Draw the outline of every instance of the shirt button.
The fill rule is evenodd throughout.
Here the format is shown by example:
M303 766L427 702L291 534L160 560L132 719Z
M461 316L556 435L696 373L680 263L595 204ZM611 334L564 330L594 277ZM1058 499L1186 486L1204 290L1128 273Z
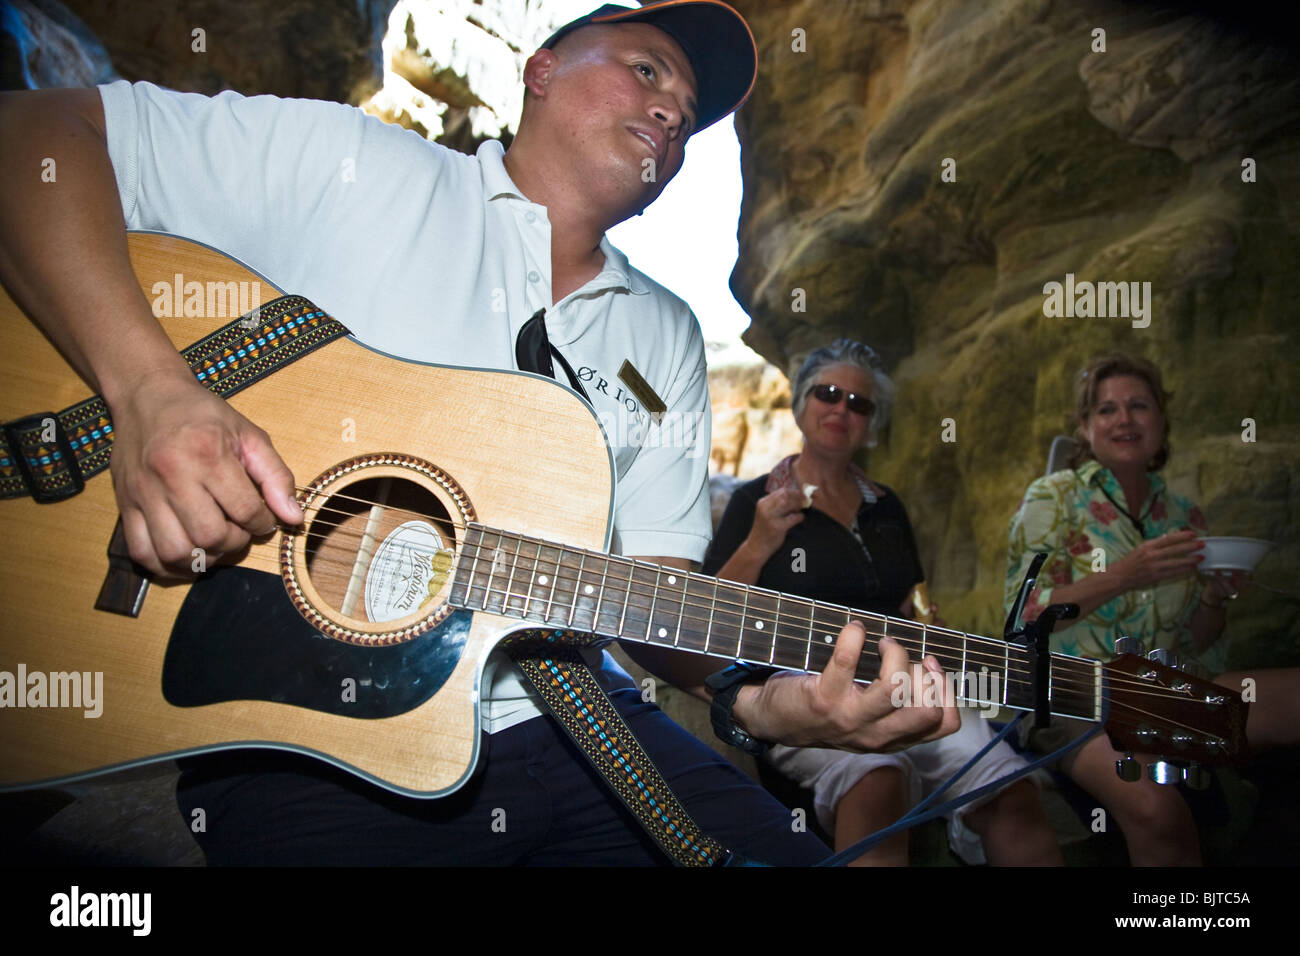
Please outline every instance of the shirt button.
M537 216L534 212L530 211L525 214L525 221L530 224L536 223Z
M536 283L540 281L540 276L538 272L534 270L529 270L527 277L530 282Z

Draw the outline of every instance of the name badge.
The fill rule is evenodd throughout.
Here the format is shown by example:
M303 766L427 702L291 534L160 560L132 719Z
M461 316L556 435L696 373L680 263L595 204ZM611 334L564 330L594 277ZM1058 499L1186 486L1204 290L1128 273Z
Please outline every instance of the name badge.
M661 415L668 409L666 405L640 373L628 360L624 360L618 372L618 377L637 398L644 409L657 419Z

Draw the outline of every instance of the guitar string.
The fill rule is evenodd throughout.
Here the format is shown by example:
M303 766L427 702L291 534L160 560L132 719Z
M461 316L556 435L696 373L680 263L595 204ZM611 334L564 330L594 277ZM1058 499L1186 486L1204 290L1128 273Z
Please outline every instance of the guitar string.
M344 495L340 493L331 494L318 511L317 516L311 523L313 532L317 526L330 527L338 527L352 518L360 517L352 514L339 522L330 522L323 520L320 516L326 513L337 514L345 514L341 509L330 508L329 502L336 499L350 501L373 507L379 503L369 499ZM465 526L454 521L429 515L425 513L383 504L381 507L388 511L408 515L428 521L445 529L449 527L455 530L463 530ZM968 634L963 634L968 646L965 650L969 653L969 645L973 643L977 646L984 644L994 648L1004 648L1004 643ZM978 658L987 656L991 662L996 658L1005 656L1005 648L1001 654L996 650L986 655L978 651L969 655ZM319 487L307 487L297 486L297 490L314 496L323 492ZM894 626L904 626L917 627L921 625L898 618L888 618L892 622L897 622ZM530 557L517 551L513 552L504 552L512 557L516 566L519 557ZM642 587L642 594L655 595L658 589L653 586ZM534 574L536 571L536 560L540 555L540 548L548 545L539 540L535 540L539 550L538 555L530 556L535 558ZM816 617L817 607L812 607L812 616L807 619L807 623L812 624L817 623ZM686 603L690 606L702 608L704 607L717 608L717 601L710 605ZM550 545L561 552L574 550L561 545ZM556 577L561 578L560 570L564 567L562 563L557 562ZM920 647L924 647L929 632L922 634ZM868 631L868 637L874 636L878 639L884 636L894 637L894 635L881 634L875 635ZM364 537L364 532L346 532L342 534L353 534L359 537ZM634 577L629 576L628 583L632 585L638 584ZM838 607L825 608L832 613L837 613ZM901 641L915 640L915 638L894 638ZM517 541L523 544L524 536L517 536ZM497 532L499 538L505 539L505 534ZM630 599L633 588L628 588L628 595ZM339 559L338 564L347 564L348 562ZM575 584L575 600L577 579L572 579ZM852 609L845 608L846 613L851 613ZM1084 677L1085 687L1089 678ZM416 545L413 550L422 551ZM741 605L747 608L747 600ZM735 602L726 602L735 607ZM802 624L803 619L799 617L798 621ZM788 600L784 596L781 600ZM1017 673L1013 669L1010 673ZM431 554L436 552L427 551ZM379 476L380 478L389 476ZM743 633L741 639L743 641Z
M1089 662L1079 660L1073 662L1083 676L1074 676L1067 665L1070 661L1058 661L1053 677L1053 687L1067 695L1072 693L1084 701L1090 701L1096 689L1096 680ZM1183 701L1191 700L1184 693L1158 687L1153 688L1147 681L1116 679L1112 677L1111 683L1115 688L1129 682L1139 694L1160 696ZM507 588L493 587L488 589L489 593L500 592L503 599L502 608L513 616L519 614L528 619L526 610L509 607L509 597L518 597L526 604L547 601L544 597L530 597L524 592L515 592ZM997 672L1007 676L1007 683L1011 686L1019 685L1023 687L1032 686L1032 679L1016 679L1030 671L1013 667L1009 670L1002 668L1003 658L1000 654L997 659ZM896 638L902 646L914 651L921 650L914 638ZM937 656L957 658L958 653L956 649L935 652ZM599 615L594 607L592 612L592 626L599 628ZM786 638L797 643L808 644L808 639L801 636ZM540 624L546 624L545 615L540 618L533 618ZM878 639L885 635L869 633L868 637ZM903 622L914 628L921 626L911 622ZM562 600L559 607L567 607L568 603ZM620 578L619 583L631 583L626 579ZM470 589L481 586L470 583ZM489 610L496 612L496 606L490 606ZM706 640L705 648L707 653L708 644ZM677 606L675 599L671 606Z
M1067 700L1072 693L1083 704L1091 700L1096 690L1096 682L1091 661L1057 661L1051 677L1059 700ZM1133 688L1132 692L1142 696L1156 696L1188 703L1210 703L1190 697L1185 693L1137 679L1118 678L1112 674L1109 682L1112 688L1121 689L1127 684ZM505 614L525 620L530 620L525 611L507 606L510 596L525 599L528 603L545 602L545 598L535 597L528 600L525 592L516 592L503 588L491 588L491 592L501 592ZM1032 677L1020 679L1030 671L998 667L996 672L1004 676L1009 687L1030 688L1033 684ZM896 638L904 648L915 651L920 649L912 639ZM591 611L593 628L599 631L599 616L594 607ZM936 653L942 657L957 657L958 653L954 650ZM789 637L791 642L808 644L807 638ZM542 626L547 623L544 617L531 619ZM653 646L669 646L651 641L645 641ZM494 613L499 609L489 604L488 611ZM1072 668L1081 671L1081 676L1071 674ZM703 652L710 653L707 640ZM868 639L883 636L868 634ZM962 697L966 700L983 699ZM814 642L812 646L824 646Z
M1119 707L1134 711L1140 716L1155 720L1160 723L1172 726L1195 733L1202 731L1192 725L1186 724L1173 717L1142 709L1131 703L1111 701L1113 719L1113 708ZM1130 723L1126 724L1121 722L1120 727L1130 727L1137 729L1143 725L1136 723ZM1136 718L1128 718L1132 721Z
M1006 643L946 629L942 629L952 636L961 633L967 644L965 655L976 663L1001 663L1005 658ZM532 572L534 576L541 567L540 563L542 547L553 547L561 555L579 550L562 545L554 544L537 539L532 539L539 549L537 555L527 555L517 550L511 551L495 547L486 547L482 545L471 545L468 541L462 544L462 553L472 546L476 549L475 558L479 551L489 551L493 553L502 553L513 559L512 564L517 571L519 558L534 558L534 567ZM922 628L921 645L915 645L916 637L905 638L887 634L874 634L868 629L868 636L877 638L889 636L907 645L910 640L918 651L924 647L930 636L930 632L923 625L900 618L887 618L886 632L891 623L894 627L912 628ZM626 583L633 586L627 589L629 600L639 585L641 595L655 597L662 589L647 582L639 582L629 573L627 580L620 577L616 583ZM819 608L806 599L798 598L782 595L780 601L789 601L797 605L802 604L807 605L811 610L811 617L791 617L792 621L801 625L818 623L816 615ZM734 601L703 603L685 601L685 606L697 608L708 608L715 611L721 605L724 609L724 613L732 613L729 608L740 607L747 610L747 598L739 604ZM584 556L603 557L607 559L613 557L627 563L625 566L633 568L639 566L647 570L654 568L657 573L662 573L661 566L634 563L629 559L606 555L602 552L589 552L582 548L581 552ZM576 588L579 578L569 578L562 573L567 566L561 561L553 562L556 568L555 577L559 580L568 580L575 584L574 597L577 601ZM501 541L512 537L521 545L526 540L524 536L500 532L484 527L484 533L496 533ZM850 616L854 609L843 608L833 605L822 605L821 609L837 616L840 612ZM978 649L983 644L996 650L985 652ZM1083 677L1084 687L1090 685L1091 677ZM1018 671L1012 667L1009 673L1028 673L1027 669ZM725 582L731 587L744 587L733 582ZM936 637L944 636L937 627L934 631ZM697 616L691 614L691 621L700 620ZM970 645L975 645L976 650L972 651ZM775 626L780 627L779 617ZM361 532L352 532L360 537ZM688 592L684 591L684 596L689 596ZM1135 686L1145 686L1137 682ZM552 601L555 596L552 588ZM786 613L783 608L781 617ZM490 584L492 575L488 575ZM770 599L771 595L762 595ZM471 581L469 587L475 586ZM857 612L861 615L868 612ZM835 627L839 626L837 621Z
M877 624L881 618L886 622L886 631L890 625L899 626L913 630L922 629L921 644L917 645L915 637L906 638L893 635L874 633L869 629L867 631L868 637L874 637L878 640L881 636L889 636L893 637L905 646L919 651L929 639L930 635L925 629L923 625L903 619L892 618L881 615L871 615L866 612L857 611L860 616L865 616L864 625L869 621ZM942 637L945 633L950 636L963 635L969 644L980 645L986 645L1000 649L991 656L997 664L1001 665L1004 658L1004 652L1007 645L1003 642L954 631L950 629L935 629L935 636ZM793 598L781 595L779 600L783 603L788 601L797 605L802 604L812 609L813 614L811 618L801 616L794 619L801 623L813 623L817 621L816 614L819 606L805 598ZM1112 683L1119 685L1127 684L1146 693L1150 693L1150 683L1139 678L1131 678L1126 675L1121 678L1112 677ZM516 558L521 556L526 559L530 557L540 557L540 550L538 555L524 555L517 551L513 552L489 546L476 545L466 541L465 548L473 547L491 552L498 550L511 557ZM1073 682L1079 685L1076 692L1087 694L1091 693L1094 680L1090 673L1085 673L1081 678L1075 678ZM853 614L856 610L833 605L819 605L824 609L828 610L837 617L840 613ZM661 566L634 563L631 559L621 558L620 560L635 567L639 566L648 571L654 569L657 573L662 574ZM541 547L547 546L556 548L562 552L566 551L571 553L578 549L566 548L539 541L534 541ZM655 594L661 589L647 583L642 590L642 594ZM612 557L600 552L584 552L585 555L591 556L597 559ZM1005 673L1020 674L1030 673L1028 668L1018 669L1013 667ZM547 567L554 564L558 572L570 566L555 562L547 562ZM634 585L642 582L637 582L633 576L626 579L619 578L619 583L627 582ZM489 529L484 529L485 533L496 533L501 540L506 540L508 536L500 532L494 532ZM955 648L941 652L946 655L956 656L958 652ZM973 654L968 653L968 658L991 657L987 654L981 655L977 652ZM1090 665L1078 659L1073 659L1079 661L1085 671L1091 671ZM727 602L731 607L744 606L743 602L740 606L735 602ZM521 544L525 539L521 536L513 535ZM702 583L713 580L710 578L697 578ZM1179 692L1170 690L1169 693L1175 696L1181 696ZM489 573L487 576L489 585L494 574ZM1065 655L1054 655L1054 659L1060 660ZM700 605L695 603L695 607L709 607L709 604ZM471 580L468 585L470 589L476 586ZM781 607L782 617L786 614L785 608ZM777 595L761 595L770 599ZM840 626L837 620L833 626ZM543 600L538 597L531 600ZM685 596L690 592L684 591ZM722 582L727 585L731 582Z
M1080 659L1069 659L1056 662L1053 674L1053 684L1059 690L1065 676L1073 668L1083 672L1083 692L1071 692L1056 697L1056 707L1068 706L1070 693L1075 693L1079 699L1075 702L1086 710L1096 689L1095 679L1091 674L1091 662ZM1178 722L1117 699L1111 694L1111 721L1121 727L1138 728L1137 717L1145 717L1168 724L1172 722L1185 729L1196 732L1196 728ZM1135 682L1138 688L1134 695L1172 699L1187 704L1209 705L1208 701L1191 698L1168 689ZM958 695L956 701L981 704L990 703L1002 705L1001 701L985 701L981 698ZM1008 700L1005 705L1017 709L1033 709L1026 704L1013 703ZM1135 717L1116 712L1116 707L1123 711L1132 711ZM1110 683L1113 690L1119 682L1112 679ZM900 641L905 647L908 641ZM797 671L802 668L790 668Z
M1139 728L1138 718L1145 717L1195 732L1195 728L1168 717L1163 717L1117 698L1111 693L1111 722L1122 728ZM1085 672L1084 680L1086 684L1085 693L1076 695L1080 698L1075 702L1086 710L1096 689L1095 679L1089 673L1092 669L1090 662L1082 660L1067 660L1059 662L1053 672L1053 682L1058 688L1071 665ZM1206 701L1188 698L1163 688L1140 684L1135 695L1176 700L1185 704L1190 703L1208 705ZM958 695L956 701L981 704L986 703L982 698ZM1069 706L1069 693L1056 697L1056 707ZM1012 703L1009 699L1005 705L1017 709L1032 710L1028 704ZM1111 679L1110 684L1113 692L1117 682ZM989 701L997 704L1002 705L1002 701Z
M1001 663L1005 656L1005 643L972 635L963 634L968 645L967 656L973 659L973 663ZM817 607L807 599L783 596L781 601L790 601L796 605L803 604L812 609L812 616L808 617L791 615L783 609L775 624L779 628L785 618L793 627L818 623L816 616ZM631 587L624 589L630 598L635 594L642 596L657 596L663 589L630 576L626 578L620 577L615 580L616 584L628 583ZM460 551L465 554L470 548L476 549L476 557L478 552L501 553L512 559L513 567L518 570L518 558L535 558L539 556L525 554L521 552L475 545L465 542ZM720 610L724 613L735 613L731 609L746 606L745 602L727 601L716 601L708 603L693 602L688 600L684 604L690 608ZM570 566L560 562L547 562L547 567L554 563L556 582L574 583L574 598L577 599L576 586L581 579L562 573ZM897 628L924 629L925 625L899 618L888 618L887 629L890 624ZM599 554L625 563L624 568L641 567L647 569L652 567L658 570L661 566L632 564L631 559L606 555L602 552L585 552L593 556ZM919 637L923 645L932 635L938 639L945 635L936 626L930 625L930 630ZM334 539L351 537L362 538L365 532L344 530L335 535ZM440 549L427 548L415 544L407 546L412 550L427 555L436 554ZM849 613L854 609L838 610L836 606L822 604L821 609L832 614ZM917 640L916 637L905 638L887 634L872 634L868 631L869 635L877 637L889 636L899 640ZM558 550L571 553L576 550L566 546L546 544ZM348 559L333 559L336 565L349 566L354 562ZM542 569L542 565L535 561L535 568L523 572L535 574ZM964 633L950 629L941 629L950 637ZM981 644L998 649L987 653L978 649ZM744 588L734 582L722 582L729 588ZM696 615L690 615L692 621L701 620ZM677 569L672 570L684 575L688 573ZM323 522L312 522L314 533L316 525ZM843 626L836 622L835 629ZM856 612L863 615L870 612ZM969 645L976 645L973 651ZM669 595L669 600L677 600Z
M1058 660L1054 667L1052 681L1056 699L1065 707L1073 695L1075 705L1087 708L1096 690L1096 679L1092 672L1092 665L1086 660ZM1012 691L1028 692L1033 685L1032 680L1021 677L1026 671L1015 668L1008 670L1002 667L1000 658L995 668L991 668L990 672L1000 674L1007 686L1007 704L1011 704L1010 698ZM1147 682L1129 681L1137 689L1137 693L1148 695L1156 693L1188 702L1202 702L1163 688L1153 689ZM258 561L247 559L241 564L275 575L280 573L280 563L273 561L271 565L258 567ZM896 638L902 647L913 653L919 653L921 647L914 639ZM982 698L958 696L959 700L984 702ZM1125 682L1112 679L1111 684L1117 688ZM936 656L947 657L949 653L941 650ZM807 641L803 638L787 638L794 641ZM593 616L593 626L598 626L598 619ZM1073 676L1072 670L1078 670L1081 676ZM692 614L691 620L704 620ZM878 639L882 635L867 635ZM971 682L963 681L963 688ZM870 651L864 647L864 655ZM1001 700L990 702L1001 704ZM524 597L522 593L514 596ZM653 641L646 642L654 646Z
M1179 727L1192 731L1196 729L1169 718L1164 718L1131 704L1115 699L1112 694L1111 719L1121 727L1139 728L1138 717L1145 717L1166 723L1175 723ZM1053 674L1054 685L1060 686L1062 679L1072 668L1083 671L1084 693L1079 695L1081 704L1087 705L1096 689L1095 678L1091 676L1092 662L1079 659L1069 659L1056 662ZM1144 696L1159 697L1166 699L1175 699L1184 703L1195 703L1206 704L1207 702L1188 698L1184 695L1174 693L1164 688L1153 688L1146 684L1139 684L1137 693ZM979 697L964 697L959 695L957 701L984 703ZM1026 705L1008 702L1007 706L1015 708L1032 709ZM1057 706L1064 706L1067 699L1057 696ZM1116 712L1117 707L1120 711L1131 711L1132 715ZM598 616L593 615L593 624L597 623ZM1111 679L1110 683L1113 689L1117 682ZM515 593L497 589L502 591L502 595ZM899 640L905 647L908 640ZM522 593L514 596L524 597ZM1000 700L991 702L1001 704Z
M457 531L463 531L466 525L452 519L442 518L422 512L394 506L369 499L346 495L339 493L329 494L319 509L321 513L332 511L336 513L346 513L339 509L331 509L328 504L335 500L354 502L367 506L378 506L386 510L422 519L434 524L449 527ZM319 487L295 486L295 490L316 497L323 493ZM420 484L419 489L429 495L434 494ZM380 476L370 480L382 480L385 476Z
M916 622L858 611L833 605L819 605L806 599L781 595L782 609L776 625L780 629L783 619L787 617L800 626L800 630L806 629L803 625L818 623L816 613L819 608L829 610L837 617L842 613L847 615L854 613L868 617L864 624L886 622L886 629L891 625L899 626L913 630L924 630L925 626ZM918 642L918 637L903 637L896 635L876 633L868 629L867 636L878 641L881 637L888 636L898 641L904 646L919 651L929 640L932 635L928 633L921 635ZM621 584L643 585L641 592L642 596L654 595L664 590L646 582L640 582L631 577L626 578L620 577L614 583ZM630 559L606 555L602 552L587 552L598 560L602 558L611 558L626 564L659 571L660 567L655 565L635 564ZM813 609L813 616L809 617L788 613L784 606L787 600L797 605L801 604ZM1003 651L992 654L977 652L967 654L967 659L987 659L1001 665L1005 658ZM1007 643L971 635L963 635L973 644L982 644L1002 649L1008 647ZM1089 673L1079 679L1084 693L1090 693L1094 680ZM939 630L931 627L931 631L935 632L934 636L956 636L964 633L948 629ZM961 653L959 648L946 648L934 652L939 655L956 657ZM785 639L802 643L811 643L815 646L826 646L802 636L790 636ZM1008 670L1000 666L999 670L1005 673L1022 674L1030 674L1030 669L1013 667ZM465 549L480 547L489 553L498 553L496 548L477 546L468 542L464 545ZM1078 662L1083 669L1091 671L1091 663L1083 659L1064 659ZM1149 684L1139 679L1131 679L1134 687L1149 688ZM714 579L706 576L698 576L690 579L706 584ZM701 604L688 601L686 606L704 608L714 606L708 603ZM482 571L490 584L493 577L504 572L496 572ZM507 588L490 587L486 590L507 593ZM523 592L509 592L510 596L528 598ZM1065 655L1054 655L1059 669ZM743 603L732 602L725 602L732 608L742 607ZM545 597L532 597L527 603L539 601L545 602ZM484 587L471 581L467 583L470 589ZM722 584L734 587L744 587L731 582L721 581ZM678 603L678 599L674 597L669 600L674 608ZM724 613L740 615L740 611L724 610ZM688 573L673 569L670 573L686 575ZM569 602L563 599L560 603L562 607L569 607ZM842 626L839 621L835 621L832 630ZM1020 645L1008 645L1014 648L1024 650ZM500 551L513 557L515 552ZM557 570L561 570L568 565L557 565ZM531 573L531 569L524 569L524 575ZM567 578L576 583L581 578ZM691 620L700 620L696 615L691 615ZM521 555L527 559L532 555ZM766 597L775 597L775 595L762 595ZM689 596L689 592L683 591L684 595ZM554 562L548 562L548 569ZM470 603L467 594L466 603ZM555 576L562 579L562 575Z
M670 610L680 607L713 611L715 620L719 612L743 619L772 621L775 629L772 635L762 634L757 636L760 641L783 639L820 647L829 646L811 639L804 633L811 629L839 631L848 621L850 616L866 617L864 624L884 625L919 633L904 635L873 632L868 626L866 635L877 640L888 635L905 646L910 643L919 649L933 638L963 636L977 648L967 652L967 658L976 662L996 660L1000 665L1004 660L1006 644L972 636L950 629L940 629L899 618L894 618L840 606L820 603L796 596L780 595L780 614L773 608L760 615L744 601L729 600L691 601L691 597L705 597L686 589L686 584L695 583L711 586L716 579L673 568L637 562L624 557L607 555L602 552L583 552L597 561L608 559L611 566L629 574L610 578L607 567L601 575L608 588L612 584L617 594L627 593L629 600L622 602L637 613L637 619L652 626L651 615L640 616L641 608L628 602L633 596L658 598L662 595L669 610L664 619L674 617ZM558 605L561 609L581 608L577 585L587 578L565 574L565 570L573 570L573 566L551 562L521 569L516 560L513 569L524 576L553 576L557 584L561 582L571 583L574 587L565 595L561 595ZM684 577L683 590L668 593L664 587L636 578L631 572L638 569L653 572L659 577ZM470 557L477 556L486 563L482 553L528 558L532 556L466 542L462 547L465 552L477 549ZM487 591L523 599L529 604L548 601L546 597L530 597L523 591L515 592L508 587L492 586ZM491 586L492 579L508 571L484 569L480 572ZM960 648L935 648L935 654L960 656ZM742 585L716 578L722 589L744 589ZM693 622L707 621L709 616L692 614L682 618ZM979 650L978 644L1000 648L996 655ZM590 583L594 583L600 564L595 564L591 571ZM781 634L783 629L796 629L801 632L799 636ZM469 579L466 583L470 590L484 586ZM846 618L832 623L823 619L828 615ZM739 638L743 644L746 629L734 624L742 633ZM551 602L555 607L555 594L560 588L553 587ZM764 599L774 600L778 596L763 594Z
M968 634L963 634L968 644L983 645L1004 649L990 654L985 654L977 650L972 652L968 646L965 658L973 663L979 662L986 657L992 662L1002 664L1005 658L1005 643ZM482 545L471 545L466 541L462 547L462 551L470 547L495 553L499 550L517 561L518 558L540 557L540 547L553 547L562 553L567 552L571 553L576 550L565 546L544 542L539 539L533 539L539 548L539 555L527 555L517 551L513 552L502 549L486 547ZM881 638L887 636L899 641L901 645L909 649L918 652L925 647L930 635L924 632L918 644L916 637L902 637L897 635L877 634L867 630L868 639L875 638L876 642ZM1081 677L1058 680L1054 679L1054 685L1058 685L1059 689L1068 691L1069 687L1059 687L1073 682L1079 686L1075 693L1090 694L1095 679L1089 674L1085 673ZM790 618L793 621L810 624L827 623L817 621L817 613L819 609L806 599L782 595L780 600L796 604L803 604L811 608L811 617ZM387 510L418 517L436 524L449 525L457 529L465 527L421 512L412 511L408 509L394 508L388 505L380 505ZM633 568L640 567L647 570L652 568L659 572L659 566L633 562L629 559L605 554L601 552L588 552L583 549L583 554L611 559L623 564L625 568ZM636 590L635 586L640 585L642 595L654 595L658 593L659 589L645 582L638 582L634 577L630 576L626 579L617 579L615 583L626 583L635 587L629 587L628 592L629 599ZM325 513L343 513L338 509L330 509L327 502L317 513L317 519L311 522L313 528L318 525L329 527L338 525L320 519L319 515ZM886 618L886 630L892 623L895 627L918 628L923 628L923 625L900 618ZM1006 675L1010 678L1018 678L1023 674L1029 673L1027 668L1009 668L999 667L998 672ZM518 543L524 543L526 539L520 535L513 535L484 528L485 533L496 533L500 540L508 540L512 538ZM827 611L838 617L838 613L852 614L854 609L822 605L821 610ZM1137 679L1126 679L1135 687L1142 688L1143 692L1148 693L1152 692L1149 684ZM336 495L330 497L336 497L368 505L378 504L367 499ZM278 575L280 571L279 561L274 561L271 567L256 567L261 570ZM687 601L686 606L697 608L717 608L719 604L703 604ZM724 609L723 613L742 613L725 610L726 606L735 607L746 607L744 603L739 604L733 602L722 602ZM935 650L936 655L945 655L957 656L957 650ZM787 637L786 640L802 641L814 646L825 646L809 640L801 638ZM563 563L556 563L557 578L565 577L558 573L566 567ZM332 562L342 566L351 566L354 562L338 560ZM300 534L305 533L299 528L293 528L287 533ZM964 633L946 629L949 636L953 636ZM246 559L242 564L249 566L259 562ZM732 587L744 587L733 582L723 582ZM695 622L703 619L693 614L689 618ZM1016 680L1015 683L1028 684L1029 680ZM300 489L317 493L319 489ZM710 579L694 578L702 583ZM430 554L437 553L433 549L424 552ZM355 532L356 537L362 537L362 532ZM577 586L578 578L570 578ZM1169 691L1172 696L1180 696L1175 692ZM786 616L786 612L782 608L782 617ZM839 627L838 621L832 626ZM775 626L780 627L779 619ZM471 589L476 585L469 583ZM761 596L771 598L770 594ZM360 515L351 515L352 519ZM1112 677L1112 684L1117 682ZM743 644L743 633L740 640ZM936 632L936 636L944 636ZM524 597L522 593L516 596ZM592 623L596 623L594 616ZM773 637L774 641L779 633ZM1060 666L1058 663L1058 675ZM414 550L424 550L418 548ZM536 598L532 600L541 600Z
M1001 648L1003 651L990 655L968 649L965 658L972 667L984 663L984 658L988 658L988 663L998 665L990 670L1003 675L1008 685L1008 694L1012 688L1021 689L1032 685L1032 680L1023 676L1029 674L1029 669L1014 666L1010 668L1003 667L1005 659L1005 643L965 635L969 643L982 643ZM1091 672L1091 667L1086 661L1078 661L1083 672L1080 676L1075 676L1062 666L1063 662L1058 662L1053 675L1053 685L1060 692L1075 693L1086 699L1094 691L1095 679ZM919 653L931 636L940 637L945 635L923 633L918 644L918 638L876 633L868 630L867 634L868 638L875 638L877 644L881 637L890 636L899 641L901 645L911 651ZM789 615L789 621L797 623L801 631L805 624L819 623L816 618L816 613L820 609L806 599L790 598L791 603L806 605L813 612L811 617ZM629 576L628 578L618 577L612 582L616 587L623 584L632 585L643 585L640 592L643 596L656 594L658 590L653 586ZM624 571L639 566L645 569L654 568L658 569L658 566L648 565L637 565L629 559L608 555L602 552L589 552L596 558L604 557L622 565ZM912 630L924 629L922 625L902 619L886 618L886 629L891 625ZM489 548L467 543L464 548L481 548L486 551L505 554L515 558L522 557L526 558L534 556L497 548ZM1129 683L1143 693L1151 693L1151 684L1135 679L1129 679ZM958 657L958 651L955 647L950 649L931 649L939 657ZM491 591L500 591L508 604L509 597L528 598L523 592L516 593L500 588L492 588ZM786 640L818 646L825 646L801 637L787 636ZM685 606L697 608L709 608L715 605L687 601ZM847 608L836 610L823 606L820 610L832 610L836 617L841 613L850 614L852 610ZM688 619L694 622L706 619L691 613ZM944 628L945 633L951 637L963 633ZM353 561L335 561L339 565L350 567ZM629 600L636 591L635 586L627 589ZM636 620L640 618L635 605L628 605L634 612ZM279 573L278 561L270 573ZM561 564L556 564L557 572L568 566ZM742 606L732 602L720 602L735 607ZM1170 690L1170 694L1181 699L1187 699ZM597 615L593 614L593 625L598 624ZM832 629L839 626L839 621L831 623ZM575 583L575 598L577 578L567 578ZM782 622L778 619L775 626L779 629ZM775 632L774 640L780 636L779 630ZM533 598L526 603L545 599ZM1123 683L1112 678L1112 684ZM724 609L723 613L739 613ZM425 550L424 553L433 554L433 550ZM611 583L606 573L607 587ZM470 582L470 588L480 587ZM244 561L246 567L254 562ZM707 579L697 578L702 584ZM564 579L565 576L557 574L557 578ZM782 618L788 614L782 609ZM566 606L562 600L561 607ZM646 641L653 645L654 641ZM489 575L489 581L493 575Z

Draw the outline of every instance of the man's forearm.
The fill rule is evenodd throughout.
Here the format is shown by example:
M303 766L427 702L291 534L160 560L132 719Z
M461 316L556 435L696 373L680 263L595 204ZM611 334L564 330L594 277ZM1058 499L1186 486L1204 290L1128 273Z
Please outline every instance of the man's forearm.
M124 389L150 375L187 372L181 358L154 317L131 269L116 181L107 150L102 107L97 90L54 90L3 94L0 103L0 278L14 299L34 318L86 380L113 404Z

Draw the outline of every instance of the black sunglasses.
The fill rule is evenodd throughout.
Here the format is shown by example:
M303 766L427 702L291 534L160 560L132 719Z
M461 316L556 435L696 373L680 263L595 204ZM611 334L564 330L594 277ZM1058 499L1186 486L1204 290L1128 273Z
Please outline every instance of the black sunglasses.
M848 409L852 412L868 417L873 416L876 406L872 399L864 395L846 392L838 386L831 384L820 384L812 387L808 392L824 404L833 405L838 404L842 398L846 398Z

